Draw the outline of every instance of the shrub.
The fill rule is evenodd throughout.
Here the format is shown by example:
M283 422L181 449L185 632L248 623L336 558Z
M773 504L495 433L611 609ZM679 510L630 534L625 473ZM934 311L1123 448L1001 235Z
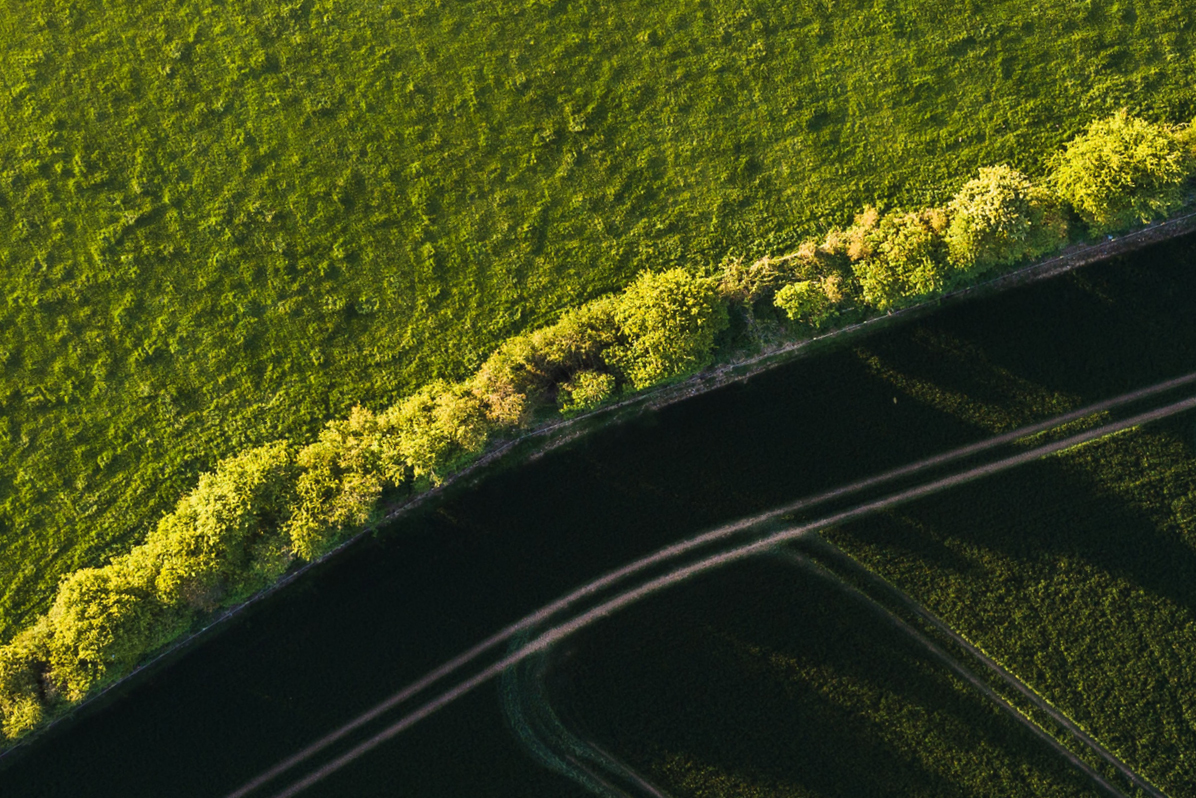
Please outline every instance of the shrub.
M47 621L43 616L37 624L21 633L8 644L0 647L0 735L9 739L18 739L40 723L44 715L44 706L47 700L45 679L49 657L48 639L49 633Z
M856 223L843 234L840 245L844 247L866 302L882 310L907 304L941 289L945 285L949 272L946 266L946 249L942 234L947 226L947 214L939 208L918 212L881 216L872 208L856 218Z
M625 373L636 389L642 389L666 379L682 375L702 367L709 361L716 335L729 324L726 305L718 296L713 281L694 276L681 268L659 273L643 272L618 299L614 314L626 343L612 350L609 356Z
M102 681L130 670L145 652L171 639L178 630L178 618L167 613L155 597L153 587L128 566L124 559L117 559L106 567L81 569L64 578L47 616L50 676L67 701L78 701Z
M722 269L718 286L718 293L725 301L746 304L750 304L771 295L783 285L797 277L791 265L796 258L795 254L774 258L766 256L746 266L742 258L727 262Z
M281 527L294 500L295 467L293 454L285 441L251 449L219 463L215 472L201 475L197 488L179 502L175 510L161 519L144 544L131 551L127 564L153 585L158 599L167 605L212 610L222 601L237 600L273 582L288 567L289 553Z
M1178 128L1175 132L1178 140L1181 145L1186 151L1191 162L1196 162L1196 118L1193 121Z
M811 280L803 280L783 287L775 294L775 305L784 312L790 320L817 329L821 327L835 315L835 303L828 294L822 283Z
M528 335L517 335L505 340L483 364L472 380L473 389L485 404L487 414L497 425L514 426L525 423L531 409L532 399L543 391L547 378L539 365L540 357L536 347Z
M616 378L611 374L593 371L579 371L572 380L562 385L560 395L561 411L567 414L583 411L597 406L612 396L616 386Z
M468 384L437 381L427 386L383 414L380 423L390 436L394 434L398 453L415 477L426 477L438 485L449 472L483 448L494 426L487 413L487 404Z
M945 235L950 261L958 270L977 273L1056 250L1068 239L1066 219L1052 193L1034 185L1027 176L1006 165L981 169L978 177L968 182L953 199L948 207L950 222Z
M603 369L606 365L604 357L606 351L619 341L620 327L617 317L618 299L615 295L606 295L565 313L557 323L531 333L533 342L543 357L545 369L551 374L574 373L580 370Z
M1124 110L1107 119L1095 121L1054 160L1052 180L1059 195L1071 204L1095 233L1103 233L1164 217L1182 205L1184 185L1191 172L1192 156L1174 131L1130 116Z
M718 293L725 301L749 304L774 296L783 286L800 281L826 277L835 273L837 264L826 249L820 248L813 242L805 242L795 251L780 257L764 257L745 267L742 259L732 260L724 264L719 278Z
M565 313L557 323L508 340L485 362L472 382L473 389L486 404L488 417L498 425L515 426L525 423L532 404L544 401L581 370L600 371L610 370L604 354L619 341L619 328L615 317L616 297L605 296Z
M329 422L316 442L300 450L296 459L300 471L296 483L297 505L285 526L293 553L309 561L320 556L347 533L368 524L385 485L403 480L403 467L395 440L385 440L376 416L365 408L354 407L347 419Z

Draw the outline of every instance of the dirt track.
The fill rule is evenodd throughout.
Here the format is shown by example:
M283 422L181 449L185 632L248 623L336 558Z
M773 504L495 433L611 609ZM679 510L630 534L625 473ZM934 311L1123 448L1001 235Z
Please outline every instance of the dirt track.
M277 798L290 798L340 769L449 704L502 674L505 670L545 650L583 628L600 621L630 604L717 568L774 550L778 545L805 537L829 526L844 523L1007 470L1042 457L1129 428L1196 409L1196 398L1190 398L1018 452L993 462L977 466L795 526L777 530L774 521L797 505L772 511L675 545L599 579L504 630L432 673L231 794L228 798L240 798L290 769L357 728L418 695L522 631L533 628L542 629L539 636L426 701L369 738L326 763L278 794ZM551 625L549 621L582 597L601 595L599 587L609 586L632 574L643 572L649 565L666 562L712 541L721 545L692 562L673 565L669 571L624 589L583 611L576 611Z

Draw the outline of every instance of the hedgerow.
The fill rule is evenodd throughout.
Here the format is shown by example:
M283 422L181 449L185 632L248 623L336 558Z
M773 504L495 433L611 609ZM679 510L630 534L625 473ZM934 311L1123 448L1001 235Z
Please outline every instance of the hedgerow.
M63 707L125 673L148 653L160 648L214 609L238 602L277 579L296 560L314 560L379 518L382 496L397 488L422 489L436 485L472 461L498 435L516 434L547 414L572 414L697 371L712 361L717 337L728 325L731 305L748 314L755 303L772 301L800 331L822 328L847 306L883 311L929 297L988 268L1050 251L1066 241L1057 198L1007 166L984 170L945 207L885 213L867 207L847 229L832 229L821 242L807 242L792 254L745 264L732 259L713 277L678 268L641 274L620 293L603 296L562 315L558 322L506 340L468 380L433 382L378 413L358 405L345 418L329 421L313 442L297 449L280 440L225 459L168 513L141 544L103 567L79 569L62 580L50 610L0 650L0 727L8 739L18 738ZM1194 160L1177 158L1183 169L1153 184L1101 182L1103 208L1121 208L1095 224L1139 221L1142 208L1154 213L1176 208L1177 176L1189 178ZM1191 133L1153 125L1120 114L1090 128L1089 135L1129 130L1136 139L1175 147ZM1084 166L1076 154L1090 145L1072 145L1065 155L1069 179L1053 178L1053 185L1068 185ZM1144 165L1124 167L1154 169L1154 149L1146 147ZM1102 175L1108 164L1098 158L1088 164Z

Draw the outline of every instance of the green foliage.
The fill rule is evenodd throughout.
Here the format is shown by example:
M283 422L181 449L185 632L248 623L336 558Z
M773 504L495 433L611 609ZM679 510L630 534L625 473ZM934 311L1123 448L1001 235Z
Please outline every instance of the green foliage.
M728 325L727 309L711 280L697 277L680 268L658 273L644 272L620 296L614 314L626 342L610 357L626 374L637 390L696 370L709 363L715 336Z
M16 740L35 728L45 716L44 697L48 686L45 678L49 657L47 620L43 617L39 623L18 635L8 644L0 647L0 736Z
M1055 198L1047 191L1033 184L1027 176L1008 166L981 168L978 177L966 183L947 206L950 222L945 235L951 264L963 272L978 273L1054 251L1067 241L1067 222Z
M1182 206L1184 187L1196 162L1173 130L1131 116L1123 110L1108 118L1092 122L1085 132L1070 142L1065 151L1054 159L1052 180L1059 195L1073 206L1096 233L1103 233L1162 218Z
M1182 147L1184 147L1190 159L1196 163L1196 120L1193 121L1176 129L1175 134Z
M8 105L0 141L0 640L47 607L60 576L134 545L220 457L273 440L307 441L357 403L384 408L433 378L462 379L508 336L551 320L563 309L623 286L637 273L782 252L870 201L892 208L933 205L981 165L1007 162L1029 172L1092 117L1127 103L1127 86L1156 119L1190 116L1196 95L1188 57L1194 42L1189 8L1172 0L1136 0L1132 25L1099 4L999 0L962 7L929 0L897 0L878 13L872 0L839 3L545 2L446 3L433 0L286 3L113 0L99 4L39 0L5 5L0 55Z
M604 355L619 341L619 328L615 316L616 296L604 296L565 313L557 323L506 340L482 366L471 384L487 404L488 414L494 422L507 426L517 426L526 420L533 404L547 401L559 386L583 370L610 370Z
M856 217L855 223L841 237L832 235L826 244L833 250L842 249L852 262L852 269L865 301L881 310L907 305L942 289L950 276L943 233L947 225L946 213L937 209L916 212L881 215L872 207Z
M296 459L299 470L296 486L297 503L285 527L294 554L308 561L319 557L338 541L369 522L384 488L402 481L403 471L399 442L391 425L379 419L367 409L357 406L351 411L347 419L328 422L317 441L300 450Z
M783 287L776 293L775 304L792 321L817 329L832 319L835 313L835 303L829 296L822 284L811 280L803 280Z
M128 671L146 651L168 640L177 629L178 619L165 611L156 599L153 587L121 558L102 568L82 569L65 578L47 615L50 676L67 701L77 701L107 679Z
M416 478L425 477L437 485L446 476L483 448L494 426L487 413L487 404L466 384L437 381L423 388L384 413L379 423L397 437L397 451Z
M596 407L613 395L616 387L616 378L611 374L593 371L580 371L568 382L561 386L561 412L568 414L584 411Z
M747 266L742 258L729 259L723 266L719 275L718 292L726 301L750 305L762 299L770 298L785 285L805 280L818 279L825 282L830 277L834 283L840 282L841 258L834 257L831 251L808 240L791 253L779 257L765 256Z
M157 598L167 606L211 610L220 604L236 601L272 583L285 571L290 559L287 538L280 530L294 503L295 459L286 441L251 449L220 462L214 472L201 475L197 488L181 500L173 512L163 517L144 544L131 551L127 564L153 583Z

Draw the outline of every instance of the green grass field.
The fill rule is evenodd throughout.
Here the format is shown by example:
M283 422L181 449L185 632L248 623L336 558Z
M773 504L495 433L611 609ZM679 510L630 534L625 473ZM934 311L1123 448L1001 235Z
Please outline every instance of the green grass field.
M1186 120L1194 113L1193 38L1186 11L1169 0L969 3L950 9L928 0L822 3L487 2L183 2L6 1L0 14L0 87L10 103L0 122L0 368L0 641L46 604L60 575L127 548L216 458L281 435L302 439L354 403L385 404L432 377L463 375L504 336L622 284L641 268L715 263L729 253L777 252L870 201L914 205L945 199L978 166L1006 161L1038 173L1044 157L1094 117L1126 105L1153 119Z
M810 573L779 560L756 562L653 600L614 619L574 646L565 668L574 686L573 712L601 744L674 796L689 798L811 798L815 796L1077 796L1091 794L1091 786L1058 755L927 656L921 648L866 609Z

